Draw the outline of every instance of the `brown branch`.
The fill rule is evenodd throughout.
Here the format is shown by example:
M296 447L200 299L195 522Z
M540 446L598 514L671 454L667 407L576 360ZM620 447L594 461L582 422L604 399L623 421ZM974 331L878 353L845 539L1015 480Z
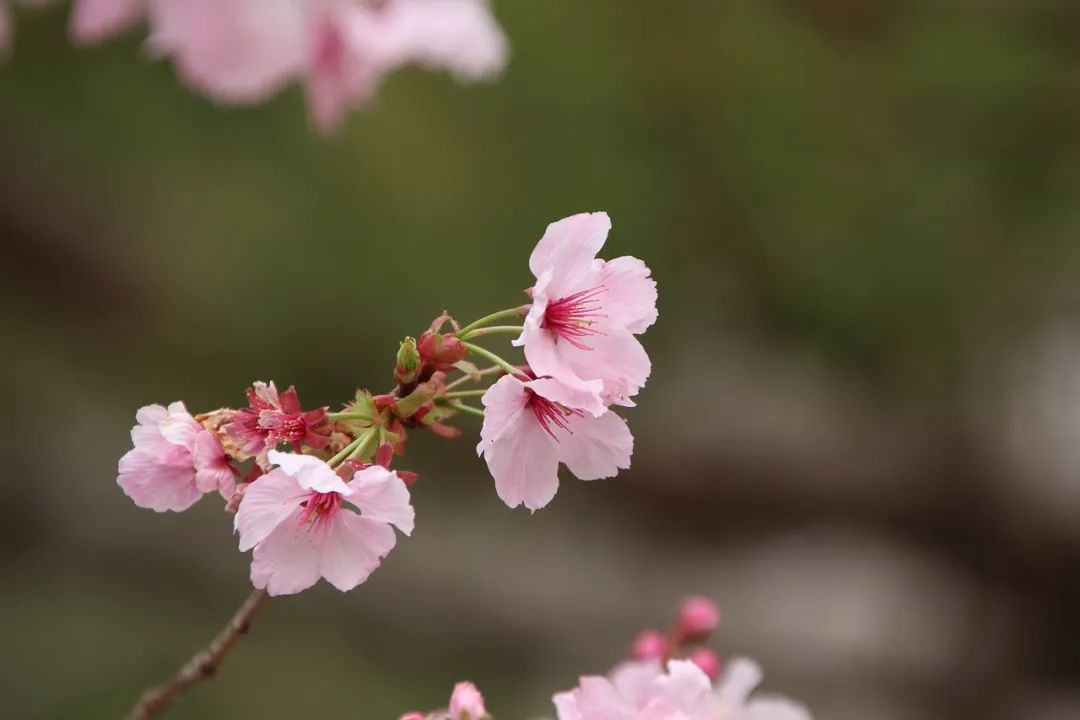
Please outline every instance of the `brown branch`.
M225 626L209 644L197 653L181 667L173 679L145 691L135 706L126 717L126 720L147 720L156 717L170 706L172 702L190 687L215 675L227 656L241 638L249 631L252 618L267 595L265 590L256 590L250 594Z

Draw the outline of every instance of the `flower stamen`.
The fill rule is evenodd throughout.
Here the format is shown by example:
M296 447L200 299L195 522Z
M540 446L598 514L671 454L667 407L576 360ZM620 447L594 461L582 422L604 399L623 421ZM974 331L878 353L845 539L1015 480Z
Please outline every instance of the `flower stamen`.
M569 420L573 416L581 417L584 413L580 410L573 409L543 397L528 389L528 405L532 410L539 424L554 440L559 441L554 429L559 428L573 435Z
M601 311L603 307L599 297L608 290L603 284L571 294L548 304L546 309L542 326L554 334L557 342L561 337L578 349L592 350L582 339L602 332L592 327L597 321L606 317Z

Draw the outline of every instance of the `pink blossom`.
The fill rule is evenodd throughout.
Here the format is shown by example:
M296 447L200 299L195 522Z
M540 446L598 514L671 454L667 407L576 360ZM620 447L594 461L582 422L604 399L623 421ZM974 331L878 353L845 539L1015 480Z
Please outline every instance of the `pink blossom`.
M583 392L550 378L527 380L508 375L503 377L488 389L482 398L485 414L477 451L483 455L494 478L499 497L511 508L523 503L530 510L542 509L554 496L558 487L558 466L563 462L578 479L589 480L611 477L630 466L633 438L624 420L610 410L596 417L581 409Z
M631 653L634 658L638 660L657 660L663 658L668 651L668 642L664 634L656 630L643 630L634 641Z
M713 716L721 720L812 720L811 714L802 704L777 695L757 695L751 698L751 693L761 682L763 675L761 668L756 662L745 658L735 658L729 662L714 690L714 700L720 712Z
M555 695L553 699L560 720L718 720L721 716L714 714L710 680L692 661L674 660L668 663L667 672L663 672L658 663L629 663L616 669L610 678L596 676L580 678L580 685L573 690Z
M693 662L712 680L717 679L720 675L722 668L722 663L718 656L712 649L704 647L699 647L690 652L687 658Z
M70 20L70 33L77 43L92 44L124 31L143 18L145 11L145 0L75 0Z
M237 444L240 451L249 456L256 456L283 443L291 444L298 453L303 445L317 449L325 447L331 439L314 431L326 421L326 408L305 412L301 408L295 388L291 386L284 392L279 393L273 381L269 383L256 382L246 391L249 402L249 408L238 411L231 422L225 425L224 429Z
M550 225L532 253L528 264L537 281L531 290L533 303L524 323L524 330L514 344L523 347L528 363L538 375L552 376L567 385L599 389L607 403L634 405L630 399L640 390L651 372L650 359L635 335L642 333L657 319L655 282L650 276L651 271L641 260L626 256L607 261L595 258L606 240L611 224L606 212L573 215ZM597 415L602 409L590 408Z
M229 103L261 102L293 79L306 81L311 121L325 131L339 124L350 105L369 100L383 75L411 62L449 70L462 80L475 80L498 72L506 61L506 41L485 0L249 0L150 0L152 34L149 43L158 54L173 58L184 81L218 101Z
M450 720L477 720L488 717L484 702L484 698L475 685L469 682L458 682L453 689L449 704L448 712Z
M326 462L308 455L272 451L268 455L269 461L278 467L255 480L246 490L235 519L241 552L254 548L250 578L255 587L264 588L272 595L293 594L312 586L321 576L341 591L350 590L366 580L397 542L391 524L408 535L414 528L414 513L406 486L396 473L375 465L357 471L348 483L342 480ZM360 509L358 513L344 505L345 501Z
M227 499L231 496L235 485L232 469L218 438L193 419L182 402L173 402L166 408L160 405L141 407L136 416L138 423L131 431L134 447L119 460L117 483L138 506L160 511L182 511L191 506L205 493L217 490Z
M720 620L720 611L716 603L706 597L694 596L685 599L680 605L677 613L676 634L681 642L694 641L704 639L718 628Z

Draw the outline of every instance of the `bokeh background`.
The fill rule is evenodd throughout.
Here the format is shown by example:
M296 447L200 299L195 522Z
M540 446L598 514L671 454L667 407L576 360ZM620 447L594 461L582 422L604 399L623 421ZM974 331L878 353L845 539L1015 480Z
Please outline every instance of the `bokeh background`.
M691 592L715 596L726 615L714 647L764 663L767 687L806 700L819 720L1063 720L1080 716L1080 5L1041 0L965 2L504 0L495 4L514 57L500 83L462 88L440 73L402 71L333 139L310 133L297 89L257 108L222 109L180 87L169 65L147 59L135 34L97 49L73 50L64 34L65 7L20 12L15 53L0 70L0 392L0 453L0 715L6 718L114 718L213 634L248 590L247 567L218 503L208 499L181 516L137 510L114 483L137 406L183 398L193 410L243 404L243 387L256 378L297 385L305 405L341 403L359 385L388 389L398 339L421 331L444 306L464 321L516 302L530 280L525 259L548 222L578 211L606 209L615 222L607 253L645 257L661 284L660 322L645 336L655 373L629 416L638 441L632 470L591 485L566 479L554 504L536 515L504 508L473 448L479 424L467 417L461 442L416 434L403 465L417 471L418 530L362 588L345 596L326 586L270 603L218 679L194 689L169 718L395 717L403 710L438 707L458 678L476 680L501 719L551 715L550 693L621 659L638 628L666 623L677 599Z

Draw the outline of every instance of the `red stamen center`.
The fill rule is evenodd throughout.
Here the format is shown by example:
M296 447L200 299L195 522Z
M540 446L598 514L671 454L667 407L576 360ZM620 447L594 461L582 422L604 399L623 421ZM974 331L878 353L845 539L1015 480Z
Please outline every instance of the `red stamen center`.
M302 440L307 434L307 424L302 416L292 415L273 410L263 410L259 416L259 426L263 429L269 431L277 441L291 442Z
M601 333L592 326L597 320L607 317L600 312L603 308L599 298L607 289L602 284L570 295L549 303L545 312L543 326L555 334L557 342L560 337L579 349L588 350L593 349L583 342L583 338Z
M570 417L583 415L582 411L570 408L541 396L532 391L527 389L528 398L527 405L531 409L542 428L554 439L558 442L558 438L555 433L555 427L573 434L569 421Z
M341 495L335 492L325 493L312 492L301 504L301 510L299 521L301 526L309 526L313 529L325 526L331 521L341 504Z

